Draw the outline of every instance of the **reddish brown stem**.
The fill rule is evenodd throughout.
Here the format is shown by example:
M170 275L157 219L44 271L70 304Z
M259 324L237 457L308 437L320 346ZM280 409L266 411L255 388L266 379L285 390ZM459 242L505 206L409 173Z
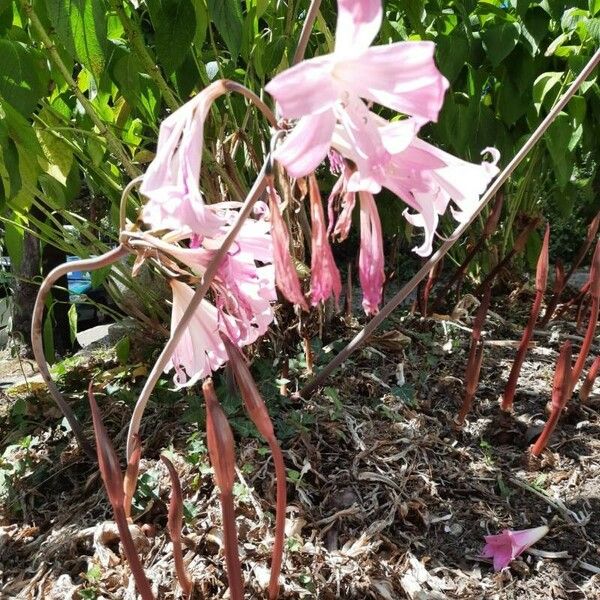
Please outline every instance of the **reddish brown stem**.
M547 225L542 248L538 260L536 275L536 295L531 310L530 316L522 336L503 395L501 407L503 411L509 411L512 407L517 384L525 357L532 337L535 324L538 318L542 303L547 282L548 269L549 235L549 226Z
M274 543L272 554L271 574L269 586L269 596L270 600L277 598L279 587L279 577L282 563L285 528L285 515L287 499L286 476L283 454L276 439L272 423L266 406L247 365L243 355L237 346L231 343L229 339L222 337L229 357L229 364L232 370L247 412L260 433L266 440L272 452L275 470L276 482L276 517Z
M573 390L583 371L588 354L595 336L596 328L598 321L600 306L600 240L598 240L591 264L589 282L589 293L592 299L591 306L590 318L584 339L574 366L571 381L570 395Z
M220 498L222 513L224 536L225 555L226 559L230 589L230 598L233 600L243 600L243 589L241 573L241 568L239 559L237 530L236 526L233 496L231 491L220 494Z
M553 295L548 303L546 311L541 321L540 326L545 327L551 318L556 308L560 298L570 279L585 257L589 250L592 244L600 226L600 212L598 212L593 219L588 227L585 241L572 263L570 268L567 274L561 277L560 284L554 291Z
M139 592L143 600L155 600L139 558L129 529L129 525L124 506L125 497L123 483L123 479L116 453L105 428L92 390L92 382L89 384L88 395L93 421L97 450L98 462L101 474L108 497L111 504L125 555L128 561Z
M434 303L434 308L446 299L448 293L454 284L458 282L458 288L460 288L468 266L483 247L486 241L495 231L500 217L504 199L504 194L502 190L499 190L496 195L492 209L487 219L482 233L478 241L473 246L459 267L450 279L445 285L442 290L436 297Z
M487 314L491 300L491 287L489 284L485 289L483 297L474 320L471 339L471 344L465 372L466 387L462 405L456 421L457 425L462 426L468 413L470 412L475 394L478 385L483 355L483 343L481 339L481 333Z
M230 589L231 600L243 600L243 591L241 570L239 560L237 534L233 501L233 486L235 478L235 453L233 435L225 414L218 401L211 378L207 378L202 387L206 405L206 415L207 445L216 483L220 490L220 496L222 509L224 538L224 547L227 565L227 573Z
M169 459L161 454L161 460L165 465L169 473L172 488L168 512L168 528L173 548L173 555L175 566L176 575L181 587L184 597L189 598L192 592L193 586L190 576L185 566L182 548L181 535L183 520L183 496L180 481L177 473L173 465Z
M551 413L540 436L531 449L531 453L535 456L539 456L546 446L559 420L559 418L570 396L571 376L571 341L566 341L561 348L557 362L553 384L552 397Z
M596 379L600 373L600 356L597 356L594 361L588 372L587 376L579 391L579 396L581 403L585 403L588 399L593 387L594 383Z
M541 218L539 217L533 217L527 224L518 237L513 246L513 247L504 257L490 272L476 290L476 294L480 294L484 287L484 286L490 284L501 271L510 263L514 256L522 252L530 235L540 222Z
M124 509L127 519L130 520L131 514L131 507L133 496L135 492L142 450L139 436L136 436L134 448L132 454L129 458L124 479Z

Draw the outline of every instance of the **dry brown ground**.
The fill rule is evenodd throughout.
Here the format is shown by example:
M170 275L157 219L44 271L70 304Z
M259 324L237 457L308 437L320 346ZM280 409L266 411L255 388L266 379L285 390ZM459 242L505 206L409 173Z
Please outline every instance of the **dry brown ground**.
M485 324L487 344L475 409L462 431L452 425L462 394L470 318L464 315L459 324L412 317L397 318L386 335L362 350L330 381L329 388L303 403L291 401L281 405L278 422L290 474L287 542L281 598L465 599L600 599L600 389L585 408L574 403L540 462L527 460L530 437L544 418L560 338L579 334L564 323L555 326L558 336L538 336L524 367L512 416L501 417L498 402L515 350L504 341L518 339L520 333L493 317ZM3 507L0 534L0 598L135 598L127 566L120 558L117 545L99 524L111 518L97 472L66 440L47 398L39 389L34 397L24 392L26 429L40 440L30 452L32 463ZM190 511L184 530L187 560L200 598L228 597L221 547L219 507L200 434L190 440L196 425L182 423L187 400L151 406L144 427L143 491L136 523L152 525L151 535L141 543L144 564L160 599L180 598L172 573L172 555L165 529L169 485L166 472L157 460L159 451L172 443ZM263 598L268 569L273 505L272 465L259 439L238 435L239 481L237 488L238 529L248 598ZM536 554L525 554L502 573L494 573L489 563L479 558L484 536L507 527L519 529L548 524L551 532L535 546ZM121 453L129 405L118 390L100 406ZM79 401L92 365L78 366L62 385ZM3 448L16 437L7 429L12 421L6 403L0 423ZM398 364L403 364L406 385L398 386ZM41 415L51 416L53 427L41 426ZM236 415L238 434L245 421ZM99 363L94 369L116 366Z

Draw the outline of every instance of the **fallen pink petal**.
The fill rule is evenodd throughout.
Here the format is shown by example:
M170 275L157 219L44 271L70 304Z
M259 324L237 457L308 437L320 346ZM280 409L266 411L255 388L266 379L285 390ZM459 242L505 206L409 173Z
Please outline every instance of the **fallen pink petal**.
M511 561L520 556L523 552L543 538L548 533L549 529L546 525L529 529L515 531L506 529L500 534L485 536L486 543L481 556L487 558L492 558L494 570L498 571L503 569L509 565Z

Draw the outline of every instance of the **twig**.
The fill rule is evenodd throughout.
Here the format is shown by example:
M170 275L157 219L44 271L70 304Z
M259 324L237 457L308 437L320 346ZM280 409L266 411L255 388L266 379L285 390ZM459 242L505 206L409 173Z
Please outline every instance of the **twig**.
M434 265L440 261L477 217L486 204L492 199L504 183L544 134L548 128L581 85L594 70L600 61L600 50L598 50L588 62L579 75L515 156L498 176L484 195L470 219L457 227L454 233L430 258L413 277L349 343L332 361L326 365L318 375L301 389L299 393L300 397L306 397L326 380L328 376L348 358L361 344L367 340L395 309L417 286L423 278L427 276Z

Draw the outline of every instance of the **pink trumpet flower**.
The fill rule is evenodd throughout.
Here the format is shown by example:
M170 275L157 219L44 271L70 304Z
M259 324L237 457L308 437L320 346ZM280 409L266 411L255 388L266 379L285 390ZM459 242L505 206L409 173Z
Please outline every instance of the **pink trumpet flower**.
M548 533L549 529L546 525L539 527L516 531L505 529L502 533L495 535L485 536L486 543L481 556L493 559L494 570L498 571L503 569L509 565L511 561L517 557L530 547L536 543Z
M499 152L493 148L487 148L482 152L491 154L492 161L476 164L462 160L415 137L416 129L411 118L392 125L370 112L372 120L377 122L383 144L389 151L389 159L375 167L361 156L350 138L342 128L337 127L334 139L335 148L357 165L357 170L348 180L347 187L349 191L369 189L376 192L383 186L397 195L415 212L404 211L405 218L414 226L424 229L425 237L423 244L413 250L422 257L431 254L433 241L440 215L444 214L451 200L457 207L450 209L455 219L461 222L468 220L478 205L480 196L499 171L496 164L499 159Z
M227 362L228 358L225 347L219 335L220 330L227 334L228 327L223 323L230 318L219 312L208 300L203 300L198 307L189 327L182 336L169 362L165 368L165 372L174 369L176 373L175 382L178 386L188 386L207 376ZM194 290L186 284L172 279L170 283L173 294L173 299L171 323L171 331L175 330L194 294Z
M359 261L359 274L363 295L363 308L367 314L376 314L381 301L383 285L385 278L382 229L378 211L373 196L367 192L360 192L360 231L361 239Z
M300 119L294 129L273 155L283 165L291 176L300 177L311 173L325 157L330 148L336 122L340 122L359 154L375 164L387 160L387 151L382 144L376 124L371 117L363 99L418 118L420 124L437 119L448 83L438 70L433 59L435 45L429 41L400 42L383 46L370 47L380 28L382 20L382 0L338 0L338 17L334 53L304 61L276 76L265 88L276 100L282 117L288 119ZM378 189L366 189L374 193Z
M337 303L342 289L341 278L335 263L330 245L327 238L327 231L322 203L317 181L312 174L309 180L310 211L312 226L311 249L311 302L313 306L327 299L333 294Z
M227 91L222 81L216 81L164 120L160 128L155 159L151 163L144 176L140 192L149 199L142 211L142 219L154 229L190 230L201 235L213 235L223 225L217 215L204 203L199 187L199 182L203 144L204 124L212 102Z

